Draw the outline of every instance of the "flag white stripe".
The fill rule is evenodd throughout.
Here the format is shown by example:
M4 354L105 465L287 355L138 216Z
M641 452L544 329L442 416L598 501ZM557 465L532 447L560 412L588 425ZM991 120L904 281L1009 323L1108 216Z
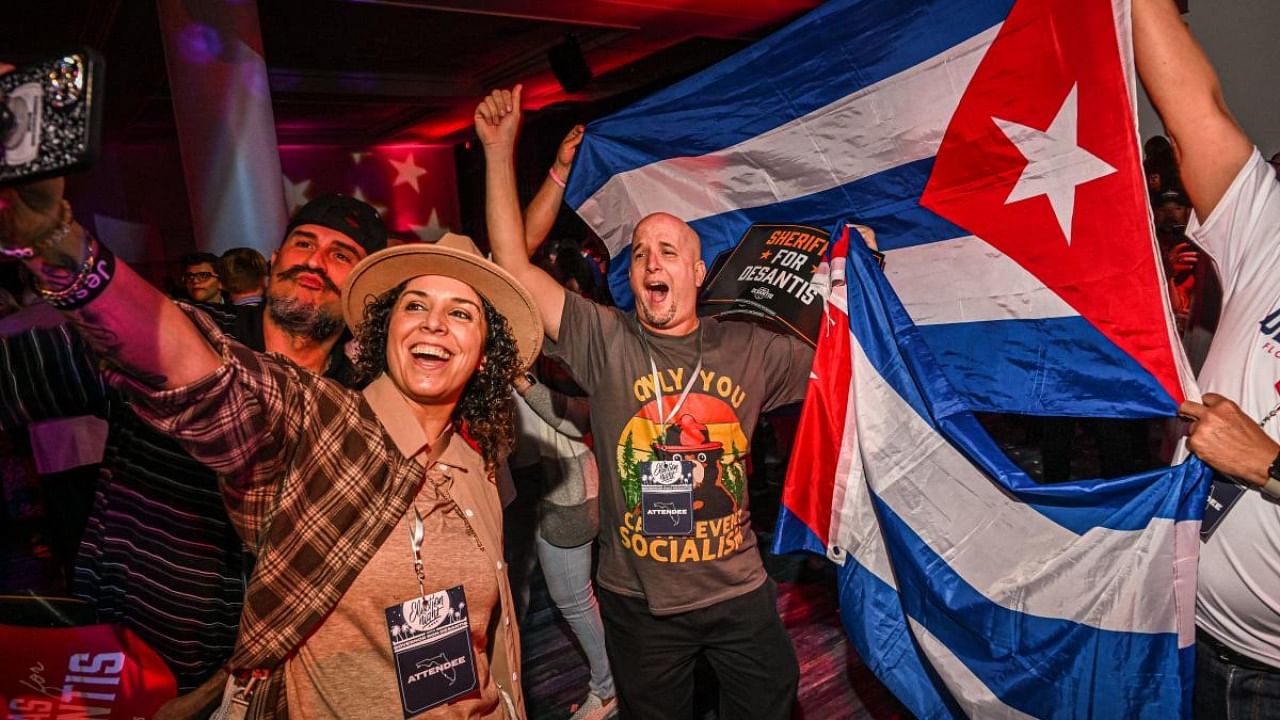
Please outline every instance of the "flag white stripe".
M1133 531L1093 528L1081 535L1067 529L1027 505L1015 501L932 428L885 381L865 357L854 336L852 346L855 395L853 401L866 471L872 491L963 579L992 602L1010 610L1087 624L1102 629L1137 632L1177 632L1174 561L1175 522L1157 517L1143 530Z
M1002 320L1023 320L1079 316L1075 310L1021 265L982 239L971 234L950 240L902 248L886 252L886 276L914 322L920 325Z
M849 552L853 552L861 564L892 588L897 589L890 562L871 500L870 490L866 482L859 444L852 386L850 382L849 395L843 424L833 490L832 513L830 520L828 557L843 565ZM831 301L840 312L830 312L824 316L824 322L840 322L842 332L848 332L844 286L838 285Z
M1001 26L996 25L921 63L769 131L732 146L703 155L667 159L615 175L579 206L578 212L601 237L613 256L630 242L630 230L638 220L655 211L668 212L690 222L731 211L774 204L835 188L853 181L936 154L948 124L964 90ZM882 120L890 117L901 131L884 134Z
M1177 606L1178 638L1178 647L1184 649L1193 645L1195 641L1195 606L1197 587L1197 572L1201 539L1200 538L1201 520L1189 520L1177 522L1175 533L1175 552L1177 558L1174 573L1174 595Z

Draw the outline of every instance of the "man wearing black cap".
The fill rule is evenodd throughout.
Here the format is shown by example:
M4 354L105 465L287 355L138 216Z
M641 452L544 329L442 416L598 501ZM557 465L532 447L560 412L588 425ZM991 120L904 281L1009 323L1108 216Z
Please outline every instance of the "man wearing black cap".
M1191 204L1184 190L1175 186L1152 196L1153 215L1159 244L1164 261L1170 299L1178 330L1193 371L1198 374L1203 365L1216 328L1222 300L1222 288L1211 260L1188 238L1186 231L1190 216Z
M363 257L386 246L386 232L381 219L373 208L359 200L332 193L316 199L299 209L290 222L281 246L271 257L266 301L263 307L245 309L229 332L251 348L284 354L303 368L332 377L346 384L350 378L350 366L338 342L343 333L344 325L340 305L340 293L348 272Z
M1172 187L1151 195L1154 221L1158 231L1163 232L1180 232L1184 231L1188 222L1190 210L1190 203L1184 191L1177 187Z
M226 513L215 474L164 435L141 423L121 398L105 386L96 357L83 337L64 326L0 339L0 359L31 372L22 383L0 383L0 427L6 428L67 415L94 414L107 418L110 426L104 463L78 555L71 591L94 604L100 621L122 625L136 632L166 660L184 693L201 684L225 663L235 640L244 593L245 553ZM340 344L344 328L339 293L351 269L368 254L386 246L386 233L379 215L367 203L330 194L305 205L292 219L279 249L272 256L266 305L244 308L225 329L254 350L283 354L305 369L345 382L354 374ZM61 183L46 180L13 196L25 204L59 205ZM81 231L64 204L63 223L55 232L71 235ZM232 317L219 313L213 320L224 326Z

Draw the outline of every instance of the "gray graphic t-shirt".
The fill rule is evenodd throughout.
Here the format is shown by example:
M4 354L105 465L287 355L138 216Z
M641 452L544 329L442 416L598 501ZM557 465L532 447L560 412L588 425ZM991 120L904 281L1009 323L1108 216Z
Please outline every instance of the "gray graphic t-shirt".
M642 333L633 314L598 305L568 293L558 343L547 343L545 353L563 360L590 398L592 435L600 473L600 585L611 592L645 599L656 616L703 608L758 588L766 577L749 520L746 468L750 440L760 413L803 399L814 352L803 342L748 323L703 318L698 331L678 337ZM677 459L693 463L693 528L687 534L666 536L643 531L641 515L641 473L649 461ZM656 389L652 367L656 366L659 385Z

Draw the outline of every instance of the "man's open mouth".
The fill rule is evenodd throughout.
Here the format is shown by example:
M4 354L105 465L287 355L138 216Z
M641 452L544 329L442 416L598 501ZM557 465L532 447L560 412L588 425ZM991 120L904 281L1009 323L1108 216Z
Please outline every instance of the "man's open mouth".
M668 297L669 287L666 283L658 282L652 282L644 284L645 294L648 300L648 304L653 305L661 304Z

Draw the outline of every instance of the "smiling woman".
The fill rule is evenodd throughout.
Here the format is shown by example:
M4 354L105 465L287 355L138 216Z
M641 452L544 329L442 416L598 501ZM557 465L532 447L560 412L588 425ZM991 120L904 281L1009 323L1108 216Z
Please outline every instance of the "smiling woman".
M387 290L366 305L358 333L360 350L356 363L369 380L385 373L406 399L419 406L413 410L425 422L437 425L440 412L449 410L448 421L466 428L467 436L475 443L486 461L495 461L501 450L497 443L511 438L512 412L508 399L510 381L517 369L529 365L524 352L536 339L525 334L524 342L518 345L507 318L465 282L442 275L421 275ZM466 238L447 237L441 241L447 247ZM431 246L410 246L420 254Z
M513 436L509 383L539 352L543 329L534 299L513 277L481 257L470 239L449 233L435 244L416 244L374 252L349 270L339 304L360 348L357 364L370 383L358 394L274 359L247 351L206 327L201 330L224 364L211 377L143 401L140 416L168 427L198 457L223 472L229 513L257 557L229 682L252 693L255 717L523 718L518 630L503 558L502 509L493 474ZM176 417L196 407L198 432Z
M436 244L403 246L374 253L352 269L341 299L345 320L357 333L359 367L371 381L364 392L325 399L289 397L315 381L303 375L271 386L283 396L283 440L250 475L284 476L283 484L234 483L230 503L260 549L248 603L269 597L308 609L283 625L245 617L237 658L253 657L255 646L271 670L283 667L258 703L304 717L379 717L518 718L524 716L519 681L519 641L502 554L501 509L493 473L513 435L508 383L539 353L542 331L537 308L527 291L503 271L482 258L469 239L449 233ZM303 533L303 547L275 538L281 521ZM237 369L246 381L268 381L246 365ZM306 458L278 470L276 458ZM273 487L269 499L252 497Z
M241 627L225 681L232 693L208 685L189 699L194 704L249 700L253 717L524 718L518 630L503 556L502 509L494 476L513 434L509 382L539 354L543 333L538 309L528 291L504 271L483 258L468 238L449 234L435 244L415 244L375 252L350 269L338 305L360 348L358 366L371 380L363 392L352 391L276 356L255 353L225 336L198 312L171 319L171 329L194 332L189 342L210 352L217 364L196 379L158 389L132 377L118 379L136 399L136 415L179 441L194 456L220 473L229 516L257 561L247 589ZM158 718L203 716L191 705L175 705ZM319 276L309 259L297 277Z

